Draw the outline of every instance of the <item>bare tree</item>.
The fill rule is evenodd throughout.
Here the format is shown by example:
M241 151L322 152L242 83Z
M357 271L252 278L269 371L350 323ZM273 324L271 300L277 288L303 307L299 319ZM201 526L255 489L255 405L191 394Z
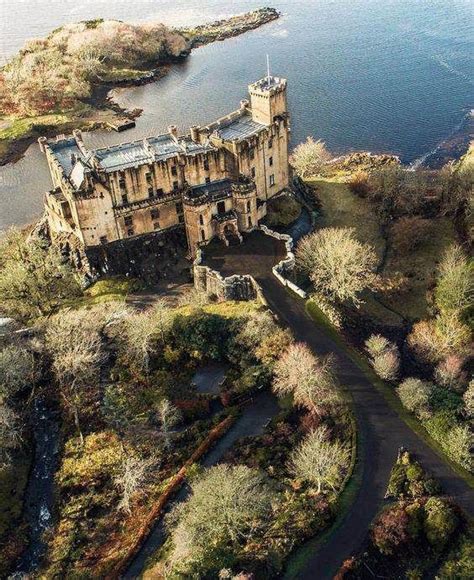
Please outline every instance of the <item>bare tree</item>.
M165 344L167 334L171 326L173 318L172 311L167 305L164 300L158 300L152 308L142 313L136 314L125 319L125 331L124 336L127 353L131 356L136 364L147 374L149 371L150 358L156 348L158 342Z
M338 392L334 358L330 356L316 358L307 346L302 343L291 344L276 363L274 369L273 389L277 395L282 396L291 394L297 406L304 407L316 414L320 414L320 407L334 404L342 399Z
M119 509L131 514L131 499L142 487L149 476L149 470L156 462L153 458L147 459L140 458L135 455L126 455L122 463L120 471L114 478L114 484L121 494L121 499L119 505Z
M350 459L350 455L349 450L338 441L330 442L328 436L328 430L324 427L320 427L312 431L293 453L291 458L289 467L291 471L296 477L316 485L318 495L324 489L328 487L335 490L342 479L344 472L348 467Z
M186 576L189 571L188 565L204 557L220 546L230 546L237 547L270 519L274 495L259 472L242 465L232 466L222 464L205 471L202 476L191 484L192 491L190 497L184 502L177 505L168 521L169 525L176 524L172 533L172 543L173 547L168 564L171 569Z
M448 248L443 257L439 267L437 283L435 294L436 303L440 311L460 314L467 308L471 307L474 303L474 262L468 258L462 248L458 245L453 245Z
M73 416L82 444L83 440L79 417L79 410L83 400L83 390L87 388L90 382L96 381L103 358L101 332L105 321L89 310L83 309L75 311L62 311L48 321L45 336L46 347L52 359L52 367L60 388L63 399Z
M21 443L21 428L20 417L15 411L5 404L0 403L0 469L10 466L11 456L10 454L12 450L19 447Z
M167 399L163 399L157 404L156 409L157 417L160 424L160 431L164 441L165 448L171 448L171 442L172 428L178 424L181 419L181 412Z
M33 354L26 348L14 345L9 345L0 351L0 401L3 397L6 399L14 395L24 387L33 383L36 377L35 368L35 362Z
M331 158L331 156L327 150L324 142L320 140L316 141L311 137L308 137L306 141L297 146L290 157L290 163L299 177L303 179L317 175L320 173L323 167Z
M362 243L356 239L354 228L324 228L303 238L298 247L296 255L298 267L308 273L314 285L315 291L322 294L333 301L351 302L358 306L361 302L359 295L364 289L375 289L377 280L375 270L378 260L374 249L368 244Z

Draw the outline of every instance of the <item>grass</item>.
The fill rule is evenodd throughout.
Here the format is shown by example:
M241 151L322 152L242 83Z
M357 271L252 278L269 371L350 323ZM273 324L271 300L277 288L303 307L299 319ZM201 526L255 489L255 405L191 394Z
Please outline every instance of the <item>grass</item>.
M123 302L130 293L137 291L141 289L141 282L134 278L128 278L117 276L99 280L84 291L83 296L71 299L65 301L64 307L79 308L96 305L101 303L114 301Z
M442 451L437 443L415 417L405 409L389 384L378 377L373 370L366 359L354 348L348 344L319 309L314 302L308 300L306 304L307 312L318 326L322 327L327 334L344 349L353 362L360 368L375 388L380 391L389 405L412 430L434 450L443 461L445 461L458 476L465 480L470 487L474 488L474 476L453 461Z
M261 304L256 301L225 301L227 302L212 303L208 304L203 307L204 312L211 314L215 314L227 319L238 318L244 317L261 308ZM183 306L178 310L182 314L187 315L191 313L194 308L190 306Z
M342 181L340 176L306 181L315 189L315 194L321 205L321 214L316 221L316 227L350 227L355 229L358 239L373 246L381 262L387 245L387 255L380 274L390 278L399 273L408 279L407 288L377 300L367 296L366 303L362 307L362 311L384 323L391 325L401 324L404 319L413 321L426 318L429 306L427 294L433 285L437 264L446 248L455 241L455 230L452 221L446 217L441 217L430 220L432 227L432 234L426 242L411 250L409 255L396 253L391 245L390 228L386 230L387 240L384 236L382 226L374 205L369 201L352 193L347 184Z
M431 233L426 241L406 255L398 254L391 248L389 249L383 273L389 276L399 272L408 279L407 289L382 299L382 303L403 315L406 319L415 320L427 317L429 305L427 294L434 285L437 266L444 252L455 240L455 229L452 219L445 217L431 219Z
M351 193L347 184L333 179L319 179L317 180L308 180L307 183L315 189L315 194L321 205L321 214L316 221L316 227L353 227L359 240L373 246L381 261L385 248L385 242L382 232L380 221L369 201L358 197Z

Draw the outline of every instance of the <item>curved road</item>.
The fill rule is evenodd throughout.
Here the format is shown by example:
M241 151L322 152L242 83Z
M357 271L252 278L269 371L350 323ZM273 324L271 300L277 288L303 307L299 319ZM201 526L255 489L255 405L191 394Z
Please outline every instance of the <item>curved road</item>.
M361 547L370 524L382 505L391 469L396 459L398 448L404 446L414 453L423 466L438 479L444 491L472 517L474 513L474 492L463 479L459 478L437 454L409 428L342 348L320 329L307 315L303 301L289 294L271 273L271 267L278 261L282 251L281 245L260 233L252 233L242 246L226 248L215 245L206 250L206 264L220 271L223 275L251 273L260 285L272 311L278 316L282 324L291 328L297 340L306 342L315 354L322 355L332 352L337 356L340 382L349 389L353 398L359 437L362 442L359 460L362 466L362 481L352 505L341 524L305 563L304 568L298 574L298 579L323 580L332 578L344 560L357 552Z

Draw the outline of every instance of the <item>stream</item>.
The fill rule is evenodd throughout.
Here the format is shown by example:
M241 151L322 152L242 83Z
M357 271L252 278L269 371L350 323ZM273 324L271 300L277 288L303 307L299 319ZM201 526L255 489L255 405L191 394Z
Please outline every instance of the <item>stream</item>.
M54 503L54 477L58 460L59 432L59 423L56 417L56 413L47 402L44 396L40 395L35 399L30 418L30 423L34 430L35 451L33 465L26 491L24 508L25 518L30 528L30 540L28 546L21 556L16 567L16 573L30 574L37 570L46 552L46 544L43 539L43 534L52 524L52 514Z

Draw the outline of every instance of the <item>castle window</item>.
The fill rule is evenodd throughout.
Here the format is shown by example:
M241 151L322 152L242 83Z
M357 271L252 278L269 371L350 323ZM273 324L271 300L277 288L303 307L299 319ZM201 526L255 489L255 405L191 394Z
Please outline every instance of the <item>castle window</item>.
M273 157L270 157L269 160L269 166L273 166Z
M205 179L205 183L208 184L209 184L211 180L209 179L211 178L207 177Z
M255 156L255 152L254 148L250 148L249 151L249 157L252 161L253 160Z
M176 211L179 215L180 214L183 212L183 203L181 202L177 202L176 205Z
M153 182L151 173L148 173L148 171L145 175L147 184L152 186Z
M248 227L252 227L252 219L249 215L248 220Z
M160 229L160 225L159 222L153 222L153 226L154 230L156 230Z
M201 241L205 241L206 238L205 233L205 232L202 228L200 232L201 234Z
M154 190L153 186L149 186L148 189L148 195L150 198L154 196Z
M249 200L247 203L247 212L250 212L251 210L251 203Z
M107 244L108 240L107 241L107 236L101 236L99 239L100 243L103 244Z
M172 166L171 170L171 174L174 176L177 176L177 168L176 166Z
M158 188L156 191L156 195L159 196L163 195L164 192L162 188Z
M209 163L207 159L205 159L203 163L204 170L207 171L209 170Z
M200 225L204 225L204 219L202 214L200 214L199 217L199 221Z
M124 205L128 204L128 196L127 194L123 194L122 197L122 204Z
M183 224L184 222L184 216L185 215L182 214L178 215L178 220L180 224Z
M274 186L275 184L275 177L273 174L269 176L269 184L270 186Z
M126 182L124 177L120 177L119 182L119 186L121 190L125 191L126 189Z
M124 222L125 226L132 226L133 224L133 217L131 216L127 216L124 218Z
M270 139L268 141L268 148L271 149L273 145L273 141L274 140Z
M127 236L130 237L134 235L134 230L133 228L129 228L128 230L127 228Z
M252 167L251 170L251 177L254 178L255 178L256 174L256 172L255 167Z
M179 185L178 181L173 181L173 189L176 190L178 189Z
M153 208L155 209L151 209L150 214L151 219L154 220L159 219L160 215L159 209Z

